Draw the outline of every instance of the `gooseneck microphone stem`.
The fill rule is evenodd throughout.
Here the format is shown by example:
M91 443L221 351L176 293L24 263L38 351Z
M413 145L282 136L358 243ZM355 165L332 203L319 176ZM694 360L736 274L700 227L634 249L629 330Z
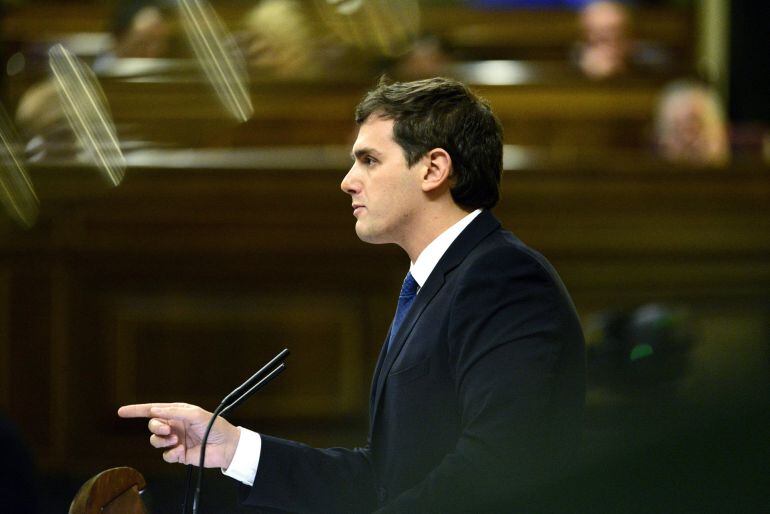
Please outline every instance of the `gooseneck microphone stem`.
M214 411L205 431L201 444L199 466L195 493L193 497L192 510L193 514L197 514L198 512L199 500L202 482L203 472L205 460L206 446L210 431L215 421L219 414L226 406L226 405L223 401Z
M262 380L264 376L268 374L281 363L283 362L290 353L288 349L285 348L280 352L242 384L226 396L221 403L226 405L232 403L233 400L240 397L243 393Z
M185 488L185 492L183 500L182 509L182 514L188 514L188 508L190 492L192 481L192 475L194 466L192 464L188 464L186 466Z
M195 492L192 504L192 513L197 514L198 512L207 441L211 430L217 417L237 407L262 388L285 369L286 365L283 361L289 354L289 349L284 349L241 385L226 396L212 414L201 441L201 446L198 473ZM187 482L183 505L183 514L186 514L192 475L192 465L187 465Z
M268 383L285 369L286 367L285 363L281 363L267 375L251 387L251 388L229 404L224 407L219 415L223 415L229 411L236 408Z

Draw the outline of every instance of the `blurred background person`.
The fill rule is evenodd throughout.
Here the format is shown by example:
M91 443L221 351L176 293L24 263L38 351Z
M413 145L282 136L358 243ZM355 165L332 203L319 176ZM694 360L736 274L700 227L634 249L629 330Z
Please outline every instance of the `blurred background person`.
M451 53L447 50L445 42L436 36L427 34L416 39L407 53L397 58L389 69L389 73L400 79L407 80L414 80L436 76L442 76L452 73L451 66L453 59Z
M620 2L605 0L599 0L588 3L580 13L580 23L582 34L582 41L578 61L579 67L586 76L593 79L602 79L618 75L627 71L629 57L632 45L631 39L630 14L627 8Z
M374 56L339 36L311 3L294 0L262 0L247 12L240 23L241 31L237 36L245 57L251 77L256 80L314 80L332 77L368 77L378 69L378 56Z
M123 59L135 58L150 59L169 58L172 54L173 44L172 11L164 3L153 0L132 0L120 2L116 7L110 25L113 42L110 49L95 58L91 68L97 75L110 72ZM20 98L16 111L15 120L25 144L28 157L33 161L54 157L71 157L77 154L79 149L61 106L56 86L51 79L46 79L31 86Z
M672 162L700 166L720 166L728 163L731 155L728 137L725 111L718 93L709 85L693 81L677 81L670 84L663 90L657 107L655 119L656 143L660 155L665 159Z
M276 78L316 78L323 74L324 64L321 58L321 39L307 12L300 3L294 0L263 0L251 9L245 17L243 39L246 59L251 73L256 76L263 75Z
M586 3L579 13L579 20L581 39L576 48L574 59L581 72L588 78L596 80L606 79L634 73L664 72L671 67L671 56L658 44L654 42L637 40L634 31L634 16L627 3L611 0L594 0Z
M93 66L94 71L99 73L113 67L117 59L128 58L143 58L154 59L170 57L173 46L172 11L164 3L153 0L131 0L120 2L116 7L111 24L110 31L114 41L111 49L95 59Z
M26 150L31 160L37 160L45 156L49 151L45 141L57 141L70 143L74 141L63 110L60 105L55 83L51 80L45 80L32 85L21 97L15 115L15 120L20 134L26 146Z

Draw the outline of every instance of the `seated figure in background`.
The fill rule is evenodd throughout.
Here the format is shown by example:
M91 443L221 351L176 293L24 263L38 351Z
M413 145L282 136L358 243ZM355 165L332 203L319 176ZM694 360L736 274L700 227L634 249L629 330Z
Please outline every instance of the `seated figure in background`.
M626 7L620 2L605 0L600 0L587 3L580 14L580 23L582 34L582 41L578 58L578 64L582 72L588 77L594 79L602 79L621 74L627 71L632 44L630 33L630 15Z
M307 12L301 3L294 0L262 0L246 14L242 37L244 52L251 74L284 79L315 78L323 74L324 61L320 55L322 46L319 35Z
M348 4L338 5L329 3L327 7L333 12L324 16L312 3L298 0L260 0L245 16L238 39L244 54L252 79L312 80L335 76L368 78L378 73L378 54L373 55L354 43L355 38L348 30L353 22L352 14L340 14L336 9L341 9ZM363 18L370 23L358 29L368 34L377 34L385 23L381 17ZM391 5L384 2L376 5L381 6ZM365 5L358 3L358 7Z
M97 74L109 72L120 59L133 58L160 58L169 57L173 46L170 12L164 4L156 0L131 0L121 2L116 8L110 28L114 38L111 49L97 57L91 67ZM33 161L37 161L49 158L72 158L80 151L61 105L55 83L50 79L46 79L30 86L20 98L15 115L15 120L25 144L28 158Z
M655 118L656 144L660 155L667 161L698 166L718 166L727 164L730 159L730 147L728 143L727 124L723 107L719 95L712 87L702 83L691 81L676 81L666 87L660 97Z
M445 44L439 37L429 34L425 34L414 41L407 52L396 59L390 69L389 74L396 77L411 80L426 78L434 76L452 75L450 67L453 59Z
M170 11L163 3L155 0L127 0L119 3L114 13L110 28L114 41L112 49L97 58L93 65L94 71L98 73L109 69L117 59L126 58L165 58L170 56L172 47L172 29Z
M657 73L669 71L673 64L670 53L653 41L641 41L635 38L633 27L634 23L632 13L624 2L609 0L594 0L586 3L579 15L581 38L574 52L573 59L578 68L587 77L594 80L607 79L633 73Z

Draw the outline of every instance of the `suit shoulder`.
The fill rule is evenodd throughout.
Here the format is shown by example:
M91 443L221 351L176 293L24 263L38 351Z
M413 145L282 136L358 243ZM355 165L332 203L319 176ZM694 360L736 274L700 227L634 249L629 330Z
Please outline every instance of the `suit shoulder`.
M552 265L541 253L527 245L508 230L499 229L492 233L478 244L468 255L465 263L469 268L498 269L507 269L511 268L544 274L557 279L558 275Z
M525 244L510 232L501 229L492 233L478 244L468 255L460 267L456 282L457 286L456 293L460 297L477 298L477 294L500 299L504 297L509 301L522 300L531 308L538 305L550 312L549 316L554 317L556 312L561 313L558 319L569 320L570 326L579 327L576 310L570 294L554 267L543 255Z

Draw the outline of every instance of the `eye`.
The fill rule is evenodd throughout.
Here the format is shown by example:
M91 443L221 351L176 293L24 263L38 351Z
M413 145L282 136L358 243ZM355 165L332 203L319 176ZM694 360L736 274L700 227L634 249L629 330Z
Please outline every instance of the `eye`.
M364 167L371 167L379 163L378 159L371 154L364 151L360 151L350 156L353 158L354 163Z
M371 166L377 163L377 160L372 157L368 155L367 155L362 158L362 162L367 166Z

